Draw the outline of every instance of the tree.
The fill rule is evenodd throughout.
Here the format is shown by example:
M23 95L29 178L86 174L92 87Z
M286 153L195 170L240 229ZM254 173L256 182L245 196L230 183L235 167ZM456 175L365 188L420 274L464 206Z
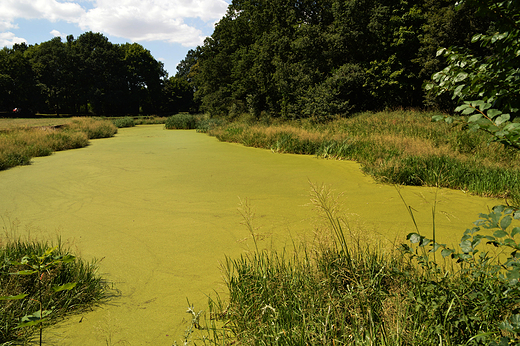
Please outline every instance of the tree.
M438 51L438 56L444 56L447 60L447 67L433 75L432 82L425 87L437 95L451 94L452 98L462 103L455 111L463 115L462 121L472 130L482 130L492 134L495 140L520 150L520 121L519 116L520 100L519 95L520 77L520 8L515 0L501 1L497 2L488 0L483 1L471 0L464 0L459 5L459 10L467 6L476 9L478 14L493 19L488 31L476 34L472 39L472 43L479 44L485 53L480 55L459 47L443 48ZM454 121L453 117L436 116L436 120Z
M163 90L164 96L163 107L163 111L170 113L189 112L193 110L194 103L193 96L193 89L189 82L184 78L180 76L174 76L165 81Z
M155 60L149 50L144 49L144 47L137 43L129 44L128 43L120 46L123 53L123 62L126 69L125 74L128 94L129 112L135 114L139 113L142 107L148 112L154 112L159 109L159 105L162 86L162 78L166 76L163 63Z
M35 108L38 101L38 93L35 84L35 78L31 66L30 61L26 58L25 53L29 47L25 44L15 44L12 49L6 48L0 49L0 111L6 111L11 112L15 107L21 109L24 114L30 114Z
M67 57L67 53L60 37L56 37L51 40L29 48L26 54L30 61L37 81L37 85L46 104L45 109L46 112L52 112L58 115L64 108L67 91L71 87L70 82L66 80L68 71L66 65Z

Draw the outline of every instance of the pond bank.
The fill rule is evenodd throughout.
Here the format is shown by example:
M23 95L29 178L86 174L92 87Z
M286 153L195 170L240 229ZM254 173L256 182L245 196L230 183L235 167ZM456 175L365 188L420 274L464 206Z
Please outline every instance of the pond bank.
M86 259L99 258L102 273L122 294L91 313L75 316L49 331L46 335L59 345L105 345L109 342L133 345L170 345L181 338L189 318L185 312L188 305L186 299L198 309L205 308L207 294L225 291L218 266L225 256L234 257L254 246L237 210L240 200L247 198L256 213L258 232L267 236L261 245L278 247L295 239L312 239L316 216L310 204L309 182L331 185L337 192L343 193L343 208L352 225L392 240L404 240L404 236L414 228L408 213L394 187L375 183L371 178L362 174L358 163L318 159L314 157L273 153L269 151L220 142L216 139L193 131L165 131L162 125L147 125L123 129L111 140L93 140L91 145L85 148L61 152L45 158L36 158L31 166L17 167L0 173L0 213L18 219L30 229L31 235L52 239L59 235L75 249L77 254ZM460 191L442 189L437 192L437 236L447 243L455 243L481 212L502 201L471 196ZM431 231L431 210L436 192L434 188L404 187L400 190L408 204L414 208L418 223L426 235Z

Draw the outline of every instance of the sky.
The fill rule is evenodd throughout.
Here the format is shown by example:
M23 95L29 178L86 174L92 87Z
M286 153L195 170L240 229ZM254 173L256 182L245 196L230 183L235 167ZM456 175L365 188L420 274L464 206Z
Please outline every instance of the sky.
M177 64L185 57L188 50L203 44L204 39L212 34L214 26L225 14L230 0L0 0L0 47L12 47L14 43L39 44L60 35L65 42L66 36L72 35L76 38L86 31L101 33L113 43L138 43L150 51L156 60L162 61L169 76L175 75Z

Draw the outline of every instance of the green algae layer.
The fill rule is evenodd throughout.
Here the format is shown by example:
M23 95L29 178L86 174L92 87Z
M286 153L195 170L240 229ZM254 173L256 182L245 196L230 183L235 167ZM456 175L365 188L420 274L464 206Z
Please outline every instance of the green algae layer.
M95 140L86 148L57 153L49 157L34 159L32 165L0 172L0 214L15 218L25 225L19 233L31 232L31 236L53 240L58 236L84 259L98 258L101 272L120 293L93 311L72 317L45 332L44 336L49 344L70 345L169 345L180 341L191 317L185 313L189 301L198 311L206 306L207 296L226 291L218 265L227 256L234 257L254 247L248 229L244 226L238 209L240 201L248 200L255 213L254 225L263 237L260 246L278 248L305 239L309 241L316 237L317 215L311 203L309 182L328 185L340 195L342 209L353 229L375 241L405 241L405 235L414 229L410 216L395 187L376 183L369 177L362 174L358 163L318 159L314 157L283 154L219 142L214 138L191 131L166 131L161 124L119 130L115 138ZM460 191L403 186L399 191L412 208L421 232L426 236L432 236L432 208L436 199L436 228L439 241L454 244L479 214L502 201L471 196Z

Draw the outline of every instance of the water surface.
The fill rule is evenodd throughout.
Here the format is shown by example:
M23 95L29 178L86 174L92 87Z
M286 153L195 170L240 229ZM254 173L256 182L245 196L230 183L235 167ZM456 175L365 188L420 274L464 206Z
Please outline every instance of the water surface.
M179 341L187 325L187 299L198 309L204 309L207 300L206 295L225 291L218 264L227 256L238 256L254 246L237 210L240 199L248 199L255 211L258 232L267 236L262 245L279 247L294 240L313 238L317 215L310 204L309 182L329 185L342 195L342 207L352 226L372 238L401 239L414 228L407 211L394 187L375 183L370 177L363 175L355 162L324 160L309 156L283 155L264 150L219 142L214 138L191 131L167 131L160 124L118 130L116 138L95 140L86 148L56 153L49 157L34 159L32 166L14 168L0 173L0 213L21 221L20 233L53 240L58 234L80 257L101 259L100 271L122 293L107 304L88 313L74 316L44 334L52 344L67 345L170 345ZM431 210L437 193L437 233L442 241L455 243L481 212L501 201L471 196L461 191L406 187L400 190L411 207L425 236L431 233Z

